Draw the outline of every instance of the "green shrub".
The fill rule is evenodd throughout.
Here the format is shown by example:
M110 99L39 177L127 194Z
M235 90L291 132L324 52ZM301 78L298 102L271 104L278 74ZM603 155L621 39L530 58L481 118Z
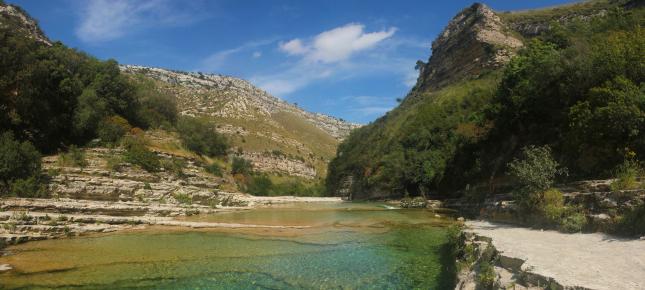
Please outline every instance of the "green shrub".
M575 212L569 214L565 216L562 220L560 225L560 229L565 232L572 233L579 232L583 230L587 223L586 217L584 213L579 212L575 211Z
M542 202L541 209L542 207L542 212L548 223L552 225L556 225L560 224L563 215L565 211L563 193L556 189L549 189L542 194Z
M520 207L527 211L527 213L535 212L543 202L541 194L551 187L555 180L556 176L566 174L566 169L559 168L559 164L552 158L550 147L546 146L539 147L533 146L524 147L521 159L515 159L508 164L509 174L515 178L520 187L514 191L514 197Z
M123 159L121 156L115 155L110 155L105 159L106 161L106 168L111 171L120 171L122 168Z
M204 168L209 173L216 176L221 177L223 176L223 172L221 167L218 163L214 162Z
M494 268L488 261L482 261L479 267L479 271L477 275L477 279L478 285L483 289L495 289L495 285L497 278Z
M251 173L252 171L252 166L251 162L241 157L234 157L233 156L231 173L234 174L240 174L247 175Z
M616 191L630 189L634 189L638 188L638 183L637 178L642 172L637 160L632 159L628 159L622 164L617 167L614 172L616 179L610 186L613 191Z
M19 179L13 180L10 184L10 194L14 196L32 198L45 198L49 196L49 193L46 184L43 183L41 179L35 176L31 176L24 179Z
M641 204L626 211L623 216L619 217L616 222L615 229L614 231L619 234L630 236L640 236L645 235L645 204Z
M254 195L259 196L269 196L273 189L273 183L268 176L261 174L263 175L256 175L251 177L247 185L247 192Z
M177 128L182 142L189 150L212 157L215 156L224 156L228 149L228 142L225 137L217 132L214 125L206 121L200 119L189 117L183 117L178 121Z
M138 113L138 118L142 123L143 127L150 128L171 128L176 123L178 114L176 99L171 93L156 88L154 82L144 78L140 78L135 84L137 92L136 94L140 103L140 109Z
M111 116L113 117L106 118L101 121L98 126L97 131L98 136L101 140L103 142L107 144L114 144L120 140L124 135L130 131L131 127L127 120L120 116Z
M189 195L184 193L175 193L173 196L179 203L184 204L192 204L192 196Z
M160 158L153 152L148 149L143 142L143 141L137 138L128 138L124 143L126 150L124 157L127 162L137 165L149 172L155 172L159 170L160 165Z
M451 225L447 227L447 234L448 240L447 242L449 246L454 253L454 255L457 255L456 251L458 251L461 245L462 229L463 231L462 225L460 224L451 224Z
M62 153L58 156L58 162L59 166L71 166L83 168L87 166L88 164L85 153L82 149L79 148L74 145L71 145L68 150L68 152Z
M32 144L26 141L20 142L16 140L11 132L5 132L0 135L0 195L7 193L10 189L10 185L14 180L34 178L39 177L41 173L41 155Z
M182 159L179 159L174 158L170 159L165 159L161 160L160 164L166 171L171 173L180 178L185 176L183 172L183 170L186 166L186 161Z

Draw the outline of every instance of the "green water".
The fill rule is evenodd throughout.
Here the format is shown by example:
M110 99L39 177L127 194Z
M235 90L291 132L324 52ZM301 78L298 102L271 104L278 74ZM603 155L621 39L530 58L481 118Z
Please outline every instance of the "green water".
M308 227L299 229L265 229L187 230L160 228L122 233L104 234L78 238L33 242L9 248L10 254L0 258L0 264L9 263L16 269L0 275L0 284L5 288L78 288L91 289L124 288L179 289L341 289L446 289L451 287L450 257L445 249L446 235L444 228L446 221L434 218L431 212L424 210L388 210L377 204L361 204L321 205L292 206L190 217L191 220L273 225L295 225Z

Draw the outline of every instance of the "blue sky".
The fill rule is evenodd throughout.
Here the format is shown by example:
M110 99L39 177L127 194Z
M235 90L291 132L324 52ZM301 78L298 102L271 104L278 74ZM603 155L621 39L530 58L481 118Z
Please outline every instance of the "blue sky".
M310 111L321 112L355 122L368 123L397 105L396 98L403 98L416 81L415 61L429 58L431 43L451 18L462 9L470 5L473 1L348 1L290 1L196 0L190 1L168 0L87 0L32 1L6 0L24 8L36 19L49 37L102 59L114 58L120 63L231 75L248 80L275 95ZM530 1L498 0L482 2L499 11L537 8L571 2L566 0L550 0Z

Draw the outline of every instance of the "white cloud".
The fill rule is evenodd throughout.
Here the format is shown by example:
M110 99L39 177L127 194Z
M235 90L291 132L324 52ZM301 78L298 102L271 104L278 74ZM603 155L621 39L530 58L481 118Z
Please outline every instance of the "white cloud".
M300 55L306 53L308 49L304 47L303 42L299 39L294 39L285 43L281 42L279 46L280 50L281 50L291 55Z
M342 98L343 101L350 104L346 111L361 115L363 117L376 117L380 116L394 108L397 104L396 99L392 97L372 96L347 96Z
M294 39L285 43L281 43L279 47L281 50L291 55L303 55L305 60L312 62L332 63L342 61L348 59L355 53L372 48L384 40L393 36L397 29L393 27L382 31L367 33L364 32L364 25L357 23L351 23L346 25L322 32L314 37L309 43L305 43L300 39Z
M249 53L250 51L259 47L267 45L275 42L275 39L266 39L268 40L251 41L234 48L218 51L213 53L204 59L196 70L201 71L215 72L223 68L225 64L229 59L229 58L235 54L243 52ZM255 51L251 54L253 58L258 58L262 56L262 53L259 51Z
M412 69L411 68L407 74L406 72L403 82L403 84L408 87L413 87L416 83L419 76L419 72L416 70Z
M313 82L334 77L340 79L347 78L361 72L370 73L362 68L367 66L362 61L358 64L352 64L352 58L369 57L367 54L359 55L359 52L374 48L380 43L394 35L396 28L391 28L381 31L366 33L364 25L357 23L352 23L322 32L305 40L298 38L279 43L278 49L288 55L301 57L296 61L284 64L286 69L272 72L268 74L251 77L252 81L274 95L282 95L289 94Z
M199 11L195 5L178 5L174 4L168 0L150 0L146 1L128 0L90 0L82 2L82 6L80 12L80 23L76 30L76 34L82 41L89 42L100 42L112 40L122 37L130 33L152 27L161 26L176 26L189 24L199 20L203 15Z

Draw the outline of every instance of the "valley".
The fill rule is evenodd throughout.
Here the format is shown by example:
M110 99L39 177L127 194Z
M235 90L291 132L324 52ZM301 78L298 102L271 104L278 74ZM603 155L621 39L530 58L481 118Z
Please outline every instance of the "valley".
M631 289L645 287L645 266L641 252L645 241L645 36L645 6L638 0L591 0L535 9L511 11L497 10L481 2L457 10L432 41L427 61L416 61L416 81L394 108L385 111L375 96L360 95L364 82L350 82L359 72L368 76L379 68L360 61L386 62L388 54L414 39L392 38L398 27L367 33L363 24L351 23L308 37L268 42L275 47L261 51L264 42L253 41L223 53L233 55L242 52L255 61L280 53L289 60L270 68L279 76L291 75L300 85L329 89L329 103L342 92L375 102L360 108L345 108L344 115L376 110L385 114L364 125L304 109L261 88L270 86L227 75L123 63L99 58L47 37L37 21L18 5L0 2L0 289L58 288L251 289ZM133 10L134 15L156 5L177 5L154 1ZM375 76L368 87L387 87ZM184 29L168 22L155 29ZM168 13L163 8L145 17ZM92 48L111 45L107 39ZM123 0L120 5L143 5Z

